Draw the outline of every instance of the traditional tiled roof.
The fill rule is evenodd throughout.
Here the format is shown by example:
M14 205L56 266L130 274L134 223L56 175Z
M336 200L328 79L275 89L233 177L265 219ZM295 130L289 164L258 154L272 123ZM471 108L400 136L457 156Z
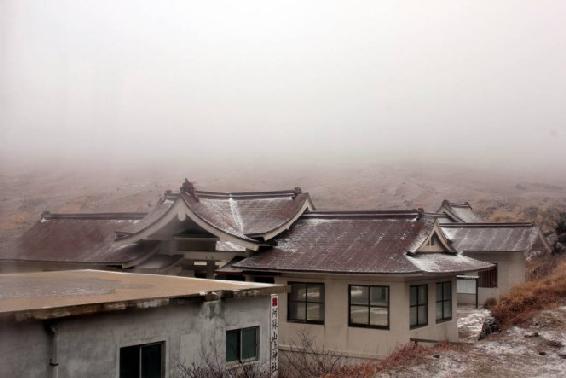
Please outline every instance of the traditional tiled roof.
M451 253L415 253L434 231L436 222L430 218L421 217L419 210L404 211L324 212L315 212L306 214L297 221L289 232L277 238L277 244L273 249L262 251L233 264L233 267L253 271L289 271L370 274L402 274L430 272L462 271L483 269L492 265L483 263ZM446 257L436 257L441 254Z
M35 224L17 240L2 248L0 255L0 260L70 263L76 263L122 265L147 258L155 252L156 244L151 242L135 243L115 243L115 236L116 229L139 222L144 214L136 213L108 213L86 214L55 214L45 213L39 222Z
M546 248L544 241L539 229L531 223L448 223L440 225L443 232L448 239L452 241L452 246L457 250L461 252L529 252L534 248L538 248L542 249Z
M174 206L181 206L180 211L211 233L220 237L224 234L232 237L231 241L240 240L254 244L259 244L274 237L285 230L305 211L313 208L309 194L301 192L300 187L292 190L267 192L236 192L232 193L197 191L174 193L168 193L148 215L138 223L119 230L119 235L124 238L132 237L140 234L156 226L164 219L175 216Z
M447 200L444 200L441 205L437 212L438 213L443 214L448 218L444 221L460 223L479 222L484 221L480 216L476 214L471 206L468 202L460 203L454 203Z
M241 249L258 246L286 229L306 210L312 208L309 194L301 192L300 187L292 190L268 192L244 192L228 193L196 191L177 193L167 192L160 200L153 210L147 213L43 214L41 221L39 221L19 239L3 246L0 250L0 260L69 263L102 264L109 265L120 264L129 266L134 262L143 262L154 253L157 242L148 242L152 234L169 222L180 216L187 216L224 242ZM241 241L242 245L233 244L237 241Z

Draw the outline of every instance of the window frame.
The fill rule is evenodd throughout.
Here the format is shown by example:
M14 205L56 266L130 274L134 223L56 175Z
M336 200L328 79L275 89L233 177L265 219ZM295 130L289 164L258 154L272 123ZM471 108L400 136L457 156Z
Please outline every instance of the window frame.
M244 327L240 328L228 329L225 332L225 362L228 364L235 364L246 363L250 362L259 361L260 347L260 326L251 326L249 327ZM244 359L242 358L243 350L243 331L248 329L255 329L255 357L248 358ZM227 351L228 333L231 332L235 332L238 331L238 349L237 351L238 359L229 361L227 355L228 355Z
M390 285L368 285L348 284L348 326L352 327L369 328L375 329L390 330ZM351 313L352 302L351 289L353 286L368 287L368 324L354 323L352 322ZM371 305L371 287L386 288L387 290L387 306L375 305ZM371 325L371 308L387 308L387 326L375 325ZM354 304L354 306L365 306L358 304Z
M137 347L139 371L138 374L139 378L143 377L142 352L142 348L156 345L160 345L160 377L165 377L166 365L165 367L166 359L166 343L163 339L163 341L149 342L151 343L136 344L120 346L118 352L118 377L122 377L122 349Z
M478 272L479 277L478 282L478 288L498 288L498 266L496 262L493 268ZM487 280L489 282L486 284Z
M410 329L414 329L422 327L428 326L429 322L428 321L429 316L428 312L429 308L428 297L428 284L420 284L416 285L409 285L409 321ZM426 323L420 324L419 321L419 307L423 307L421 306L425 306L426 310ZM419 303L419 287L424 287L425 287L426 299L426 303ZM416 324L414 325L411 324L410 313L412 307L416 307ZM411 293L414 286L416 289L416 304L414 305L411 304Z
M435 305L436 316L435 317L436 323L440 323L452 320L453 308L452 303L453 305L453 292L452 281L443 281L436 283L436 295L438 292L438 286L441 285L442 289L441 288L442 298L438 298L438 295L435 299L436 305L441 302L441 316L439 320L438 316L438 310ZM450 303L451 313L450 317L444 317L445 309L445 303ZM446 298L445 288L447 284L450 288L450 298Z
M311 324L324 325L326 317L325 310L325 286L324 282L308 282L291 281L287 282L287 286L298 285L305 285L306 292L304 301L291 300L292 290L287 294L287 321L294 323ZM308 303L314 304L318 304L322 306L322 310L323 320L308 320L307 316L308 312ZM305 303L305 319L295 319L291 318L291 303ZM322 287L321 296L321 301L317 302L311 301L308 300L308 287L309 285Z

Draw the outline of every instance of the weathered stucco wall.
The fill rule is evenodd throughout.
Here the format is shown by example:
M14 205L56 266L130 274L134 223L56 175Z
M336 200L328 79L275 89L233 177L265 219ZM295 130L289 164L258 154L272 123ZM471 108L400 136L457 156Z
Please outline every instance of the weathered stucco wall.
M455 277L432 279L417 281L409 281L398 278L394 281L390 279L366 278L352 279L351 277L327 276L311 277L286 275L276 278L276 284L286 284L290 281L305 282L325 282L325 321L324 325L287 322L287 295L280 296L280 345L282 350L287 350L291 347L300 347L300 338L303 333L313 340L317 346L354 358L379 358L388 355L399 345L408 343L412 337L439 340L457 341L456 310L456 282ZM357 284L366 285L388 285L390 289L390 301L389 330L349 326L348 321L348 286ZM416 329L410 330L409 313L410 285L428 283L428 326L421 327ZM452 281L452 301L453 315L452 320L436 323L436 313L435 304L436 298L435 283L444 281Z
M253 326L260 326L260 347L258 364L268 367L270 354L269 326L270 322L270 297L251 297L201 303L191 303L141 310L123 311L59 320L57 326L59 335L58 342L59 377L118 377L120 347L165 341L165 367L167 377L175 376L179 362L189 365L193 362L199 364L208 358L218 360L222 365L225 360L225 330ZM0 349L3 355L3 359L0 365L0 377L47 377L49 357L47 336L40 321L25 322L3 322L1 330Z
M483 305L488 298L498 298L502 295L508 293L513 286L520 284L526 281L526 260L522 252L492 252L490 253L475 253L471 256L479 260L497 264L497 288L485 288L479 287L478 292L478 301L480 306Z

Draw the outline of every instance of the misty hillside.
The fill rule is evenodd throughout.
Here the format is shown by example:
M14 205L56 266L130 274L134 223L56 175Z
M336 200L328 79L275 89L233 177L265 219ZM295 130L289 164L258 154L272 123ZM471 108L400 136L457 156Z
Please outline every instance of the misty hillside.
M488 219L496 221L513 220L535 221L548 230L559 211L566 211L566 183L527 181L499 174L489 174L448 167L373 166L349 167L282 169L268 168L262 169L240 168L228 171L226 167L208 170L162 167L116 171L100 169L77 170L4 171L0 177L0 237L2 241L16 237L38 220L42 211L63 212L148 211L154 205L161 194L168 189L177 190L184 177L195 180L198 188L210 190L226 191L279 190L299 186L310 193L318 209L369 209L422 208L434 212L444 198L454 201L470 201L473 207Z

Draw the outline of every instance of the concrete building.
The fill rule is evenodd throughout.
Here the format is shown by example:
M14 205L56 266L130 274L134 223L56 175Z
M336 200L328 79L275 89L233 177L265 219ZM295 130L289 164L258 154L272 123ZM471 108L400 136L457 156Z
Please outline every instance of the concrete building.
M282 286L243 282L233 282L166 276L119 273L90 270L8 274L0 275L0 352L2 356L0 376L5 377L170 377L177 376L179 364L202 366L212 363L223 369L239 369L243 366L253 366L260 370L269 372L272 366L277 369L277 353L272 353L271 333L276 330L277 322L272 324L273 295L285 292Z
M482 223L459 223L441 224L442 231L452 242L452 246L461 254L494 264L492 269L477 273L477 297L469 293L459 293L459 303L473 303L477 300L478 305L482 305L490 298L497 298L506 293L513 287L526 281L527 277L527 264L529 258L540 255L550 253L550 249L547 244L544 237L536 226L530 223Z
M527 263L530 258L541 255L550 254L551 250L545 238L538 227L532 223L506 222L495 223L486 221L473 210L469 203L458 204L444 200L437 212L442 232L450 241L453 248L462 254L483 261L493 263L493 268L480 272L475 272L459 278L458 287L458 303L481 306L490 298L496 299L508 292L514 286L525 282L527 278Z
M291 292L280 300L286 314L281 321L281 349L290 349L301 332L308 332L319 345L347 356L362 358L379 358L412 339L434 341L457 340L455 309L457 301L482 304L488 297L498 296L525 279L526 256L544 251L544 239L535 226L524 224L497 224L484 222L467 203L457 205L445 200L436 213L426 213L422 210L374 211L317 211L309 195L299 188L268 192L214 192L197 190L187 179L177 193L167 192L149 214L125 213L95 214L45 214L21 239L3 246L0 252L0 272L91 268L142 273L151 273L251 281L289 285ZM461 283L473 283L473 294L459 292Z
M321 348L353 359L375 359L384 357L400 345L415 341L434 342L458 340L456 320L456 276L461 273L490 269L492 265L462 255L453 249L441 231L435 218L424 216L421 210L406 211L319 212L313 211L300 217L289 232L280 236L275 247L254 254L219 271L226 274L243 274L249 279L275 282L289 286L289 294L280 301L287 313L280 321L280 349L284 351L300 351L303 334Z

